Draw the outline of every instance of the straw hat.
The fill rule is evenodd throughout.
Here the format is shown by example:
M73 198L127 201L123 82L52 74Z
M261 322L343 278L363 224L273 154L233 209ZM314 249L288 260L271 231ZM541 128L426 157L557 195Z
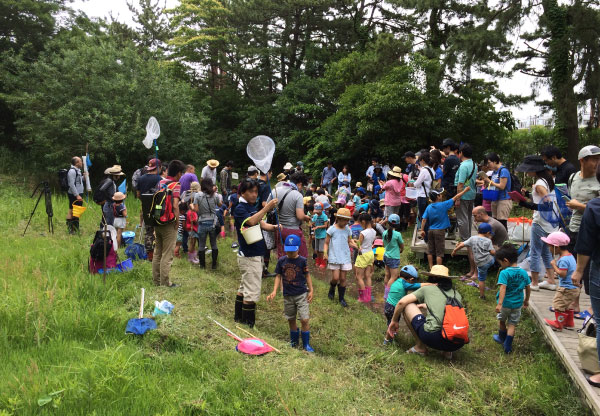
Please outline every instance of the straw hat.
M402 170L400 167L396 166L395 166L392 170L388 172L388 175L391 176L399 178L402 178Z
M285 181L287 176L283 173L279 173L277 176L277 181L280 182Z
M214 168L218 167L220 162L214 159L211 159L206 162L209 167Z
M121 192L117 192L112 196L113 201L123 201L126 197L127 196L123 193Z
M105 174L116 176L122 176L126 175L122 172L122 169L120 165L113 165L113 166L105 170Z
M335 215L336 217L341 218L350 219L352 218L350 210L346 208L340 208Z
M422 272L423 275L432 277L443 278L454 279L452 278L457 278L460 276L450 276L449 274L449 270L446 266L440 265L435 265L431 268L431 272Z

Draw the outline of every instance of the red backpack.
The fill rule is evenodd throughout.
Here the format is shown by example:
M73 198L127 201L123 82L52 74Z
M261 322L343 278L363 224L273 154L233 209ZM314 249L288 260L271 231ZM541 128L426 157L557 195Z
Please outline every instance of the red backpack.
M159 189L155 193L152 199L151 214L153 225L164 225L172 223L176 221L173 204L173 189L177 186L177 182L172 181L165 184L159 185Z
M461 343L466 344L470 342L468 337L469 323L465 310L462 305L455 296L449 297L444 291L440 289L446 298L446 304L442 323L432 312L432 316L442 325L442 335L444 339L454 343ZM452 290L456 293L454 289Z
M185 230L189 232L192 231L197 232L198 230L198 216L197 214L194 210L190 209L186 212Z

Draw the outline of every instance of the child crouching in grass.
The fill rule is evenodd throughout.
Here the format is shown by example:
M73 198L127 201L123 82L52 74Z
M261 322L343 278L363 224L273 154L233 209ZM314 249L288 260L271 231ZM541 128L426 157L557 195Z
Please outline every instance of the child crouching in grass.
M514 246L509 244L505 244L496 251L496 260L500 263L502 270L499 274L498 281L499 289L496 296L497 302L496 311L499 324L498 334L493 335L493 340L504 346L504 351L508 354L512 352L512 344L515 333L515 329L520 320L522 308L527 308L531 290L530 287L531 281L526 271L517 266L518 257L518 253ZM525 290L525 298L522 292Z
M267 296L267 301L272 301L276 296L279 285L282 282L284 301L284 314L289 323L290 333L290 343L292 347L297 347L299 343L300 332L297 326L297 316L301 321L303 349L310 353L315 351L310 345L309 314L309 304L312 300L313 296L313 290L312 281L308 269L307 259L299 255L298 251L301 244L301 238L295 235L289 235L284 242L284 250L287 254L279 259L275 269L276 276L272 293Z

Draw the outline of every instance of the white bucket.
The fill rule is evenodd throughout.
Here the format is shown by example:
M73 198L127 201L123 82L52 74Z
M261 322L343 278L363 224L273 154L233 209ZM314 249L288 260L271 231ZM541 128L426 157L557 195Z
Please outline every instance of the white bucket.
M241 228L241 233L245 240L247 244L253 244L263 239L263 235L260 227L260 223L254 226L244 228L245 223L249 218L243 221Z
M409 199L417 199L418 191L416 188L412 187L406 187L406 198Z

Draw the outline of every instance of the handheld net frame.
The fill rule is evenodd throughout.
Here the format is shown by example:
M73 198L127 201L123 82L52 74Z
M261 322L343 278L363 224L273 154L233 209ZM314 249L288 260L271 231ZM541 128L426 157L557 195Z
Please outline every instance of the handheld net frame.
M150 149L154 143L155 151L155 156L158 160L158 149L157 140L160 135L160 127L158 122L156 118L153 116L149 118L146 128L147 135L143 141L144 146L148 149Z
M554 189L554 191L546 195L538 205L538 211L541 217L553 226L557 226L565 230L568 224L568 219L572 216L572 211L567 207L565 202L563 199L563 195L568 195L568 189L562 187L557 185Z

